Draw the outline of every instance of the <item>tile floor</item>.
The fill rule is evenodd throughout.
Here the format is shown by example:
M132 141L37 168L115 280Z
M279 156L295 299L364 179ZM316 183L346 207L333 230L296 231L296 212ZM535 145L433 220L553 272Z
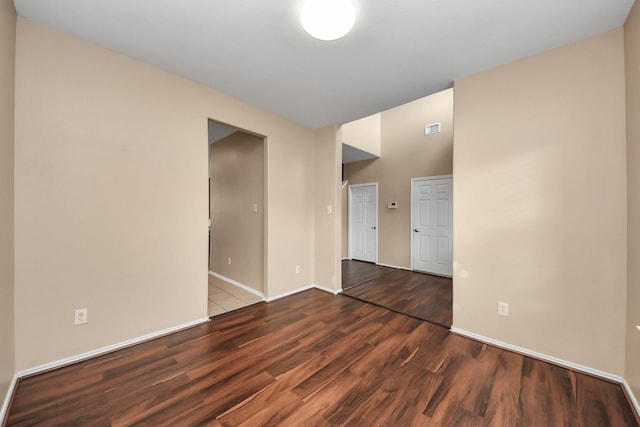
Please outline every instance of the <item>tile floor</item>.
M260 297L214 276L208 275L208 313L209 317L218 315L230 311L245 307L263 301Z

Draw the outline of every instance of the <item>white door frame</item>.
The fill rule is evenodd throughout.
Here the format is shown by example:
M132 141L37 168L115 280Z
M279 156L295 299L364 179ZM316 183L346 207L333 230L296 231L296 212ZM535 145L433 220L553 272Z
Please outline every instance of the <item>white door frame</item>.
M353 252L352 247L353 241L351 233L353 228L352 221L352 216L353 208L352 204L353 200L352 193L352 188L362 187L369 186L375 186L376 205L375 207L376 211L375 234L376 238L375 249L375 264L378 265L378 230L379 230L378 226L379 214L378 210L379 208L378 203L379 195L378 191L379 189L378 182L370 182L372 183L357 184L353 184L348 186L348 259L351 260Z
M443 179L446 178L451 178L453 183L453 174L447 175L442 175L426 177L411 178L410 211L410 227L409 231L410 235L410 240L409 238L411 253L411 258L410 267L413 272L414 269L414 261L413 238L413 226L414 222L413 213L413 207L414 195L413 186L414 182ZM452 224L452 243L453 241L453 232L454 234L453 225L453 221ZM453 256L452 261L453 263ZM452 250L453 253L453 247Z

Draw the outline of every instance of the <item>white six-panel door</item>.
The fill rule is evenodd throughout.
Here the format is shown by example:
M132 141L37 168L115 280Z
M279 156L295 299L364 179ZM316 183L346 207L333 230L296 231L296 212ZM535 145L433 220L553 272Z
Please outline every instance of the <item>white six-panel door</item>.
M452 277L452 177L419 178L412 178L412 269Z
M352 259L377 263L377 210L378 206L377 197L377 183L372 184L354 185L349 186L349 240L350 258Z

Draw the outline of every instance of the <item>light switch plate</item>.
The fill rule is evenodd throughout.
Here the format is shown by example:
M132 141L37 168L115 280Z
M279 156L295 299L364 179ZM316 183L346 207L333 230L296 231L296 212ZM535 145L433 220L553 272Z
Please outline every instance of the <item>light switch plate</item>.
M498 302L498 312L497 314L504 317L508 317L509 315L509 304L504 302Z

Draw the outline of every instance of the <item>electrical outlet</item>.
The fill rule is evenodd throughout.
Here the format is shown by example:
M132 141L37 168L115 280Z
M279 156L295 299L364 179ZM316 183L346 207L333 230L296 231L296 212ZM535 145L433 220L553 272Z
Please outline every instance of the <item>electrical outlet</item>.
M508 317L509 315L509 304L504 302L498 302L498 309L497 314L504 317Z
M637 325L636 327L638 330L639 332L640 330L640 325Z
M86 324L88 320L88 312L87 308L81 308L83 309L79 309L75 310L74 321L74 325L77 325Z
M228 257L228 265L231 265L232 264L231 257Z
M296 274L300 274L301 272L301 265L300 267L299 265L295 267L295 270Z

